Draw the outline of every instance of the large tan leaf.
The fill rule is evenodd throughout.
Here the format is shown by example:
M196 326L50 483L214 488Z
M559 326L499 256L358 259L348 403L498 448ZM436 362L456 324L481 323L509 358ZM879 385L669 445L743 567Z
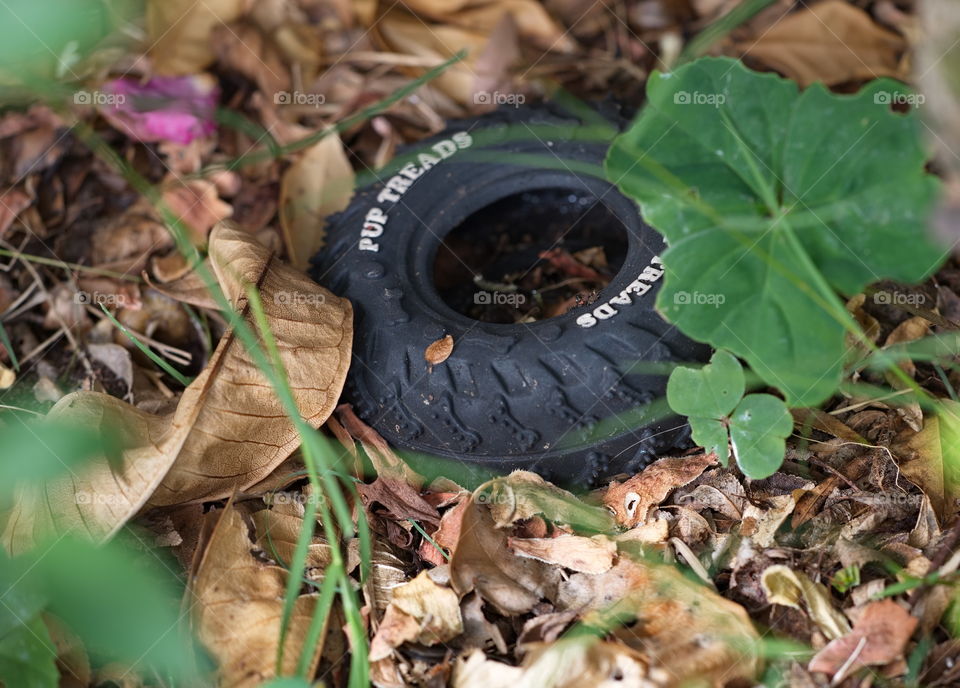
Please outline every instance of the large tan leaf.
M173 467L149 502L155 506L223 498L264 478L298 446L299 438L265 375L256 366L248 351L233 334L224 335L204 372L186 389L179 405L194 404L201 406L196 422ZM286 369L287 379L304 419L313 427L320 427L333 411L345 381L352 345L352 309L348 301L335 296L303 274L284 264L250 235L222 223L211 232L210 259L221 287L232 303L245 310L245 285L258 285L266 317L270 324ZM212 376L211 384L206 388L204 376Z
M281 567L265 563L254 554L255 548L249 537L247 524L239 510L232 505L210 515L219 519L204 553L190 591L194 625L200 639L217 661L221 685L233 688L257 686L274 676L287 572ZM284 647L283 674L294 673L316 600L314 595L302 595L296 600ZM322 642L313 651L313 667L315 667L322 649Z
M170 416L162 417L143 412L116 398L96 392L76 392L62 398L49 412L49 418L67 419L104 432L118 434L123 452L120 465L112 465L105 457L91 462L74 472L40 486L30 486L19 489L3 534L3 543L11 553L16 554L30 549L36 540L52 533L79 531L96 540L107 539L141 508L167 473L186 439L199 411L198 406L181 406Z
M106 394L79 391L62 399L50 414L100 428L116 426L122 437L122 455L118 463L101 456L81 469L42 486L20 489L2 537L10 551L25 551L41 536L75 530L97 540L109 537L146 504L165 505L223 498L258 482L275 469L298 446L298 436L269 383L232 332L224 335L206 368L184 392L175 410L168 416L153 416ZM226 295L246 313L245 283L257 285L302 417L314 428L325 422L336 404L346 376L352 341L352 310L349 304L282 263L248 234L220 225L211 234L211 263Z
M215 55L211 37L212 30L236 20L246 12L249 0L148 0L146 14L148 38L154 73L165 75L183 75L194 74L204 69L213 62Z
M900 68L900 57L906 49L906 43L900 36L878 26L866 12L843 0L826 0L788 16L754 40L743 41L736 46L744 57L758 60L806 86L816 81L821 81L829 85L884 76L904 78Z
M335 135L329 135L306 150L283 175L280 193L280 219L291 263L301 269L305 269L311 256L324 245L326 217L346 208L352 196L355 182L355 176L339 137Z

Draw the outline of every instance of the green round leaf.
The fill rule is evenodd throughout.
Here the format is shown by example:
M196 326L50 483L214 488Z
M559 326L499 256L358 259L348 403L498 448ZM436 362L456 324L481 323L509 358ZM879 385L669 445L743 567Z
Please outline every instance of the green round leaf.
M726 466L729 459L729 446L727 430L721 421L712 418L690 417L689 421L693 441L707 453L715 453L722 465Z
M745 389L745 381L742 367L737 358L725 350L714 353L709 364L704 366L700 370L684 367L676 367L668 380L667 397L671 409L678 413L690 417L722 418L730 413L743 396Z
M878 79L854 95L834 95L818 84L801 92L796 84L772 74L759 74L728 58L704 58L667 74L656 73L647 81L648 105L630 129L615 140L606 160L607 176L641 204L645 219L665 235L670 249L663 255L667 277L656 301L661 312L690 336L745 358L765 382L782 390L792 406L817 405L836 390L843 371L845 313L830 289L850 294L883 277L906 282L923 280L942 262L945 253L923 237L939 183L924 171L925 156L916 113L898 114L890 110L891 94L903 93L902 83Z
M730 435L735 458L743 473L753 479L762 479L770 476L779 468L783 461L785 450L785 438L792 432L793 420L783 400L768 394L752 394L745 397L738 406L730 419Z

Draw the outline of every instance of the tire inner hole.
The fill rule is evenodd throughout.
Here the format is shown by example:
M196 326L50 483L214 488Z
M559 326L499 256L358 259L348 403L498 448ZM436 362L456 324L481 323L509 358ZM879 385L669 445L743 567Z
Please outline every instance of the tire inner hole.
M559 316L576 307L592 303L621 267L627 253L628 239L624 225L595 195L576 190L558 188L522 192L503 198L475 212L447 234L437 251L433 268L434 285L445 303L459 313L483 322L510 324L537 321Z

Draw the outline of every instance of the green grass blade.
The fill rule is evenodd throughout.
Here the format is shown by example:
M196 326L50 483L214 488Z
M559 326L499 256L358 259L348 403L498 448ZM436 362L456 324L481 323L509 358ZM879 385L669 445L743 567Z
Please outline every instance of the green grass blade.
M7 332L1 321L0 323L0 341L8 352L14 370L18 372L20 371L20 367L19 362Z
M165 372L175 379L185 387L191 383L192 379L185 376L170 365L161 357L149 349L146 345L141 342L122 324L111 314L102 302L100 306L103 312L116 327L143 353L152 361Z

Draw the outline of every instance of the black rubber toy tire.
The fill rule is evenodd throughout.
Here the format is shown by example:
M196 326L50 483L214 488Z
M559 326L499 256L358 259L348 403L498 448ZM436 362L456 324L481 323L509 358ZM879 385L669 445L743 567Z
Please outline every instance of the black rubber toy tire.
M487 474L523 467L564 485L587 485L620 471L632 472L687 441L687 428L675 418L625 430L622 421L609 420L664 395L665 377L626 373L636 361L703 360L708 352L679 333L653 311L657 270L656 257L663 247L661 236L641 220L636 205L603 179L569 170L577 165L567 162L553 169L518 159L530 154L601 165L608 143L573 141L578 121L546 109L503 109L483 117L451 123L447 131L414 147L442 160L411 182L402 179L399 201L392 192L378 198L390 176L357 193L349 208L330 221L327 247L314 259L313 277L353 303L355 311L354 357L345 393L358 415L414 460L416 468L431 475L442 474L471 485ZM432 282L432 264L442 237L472 213L500 199L526 190L561 188L595 196L623 222L628 234L628 251L622 268L595 302L558 317L527 324L508 325L479 322L454 311L441 300ZM433 367L423 357L427 346L449 334L454 340L452 355ZM383 222L364 223L374 207L389 219ZM542 132L554 124L560 129L546 139ZM606 303L605 319L591 315ZM422 456L442 457L439 468ZM650 288L642 296L622 290ZM641 274L649 285L636 287Z

